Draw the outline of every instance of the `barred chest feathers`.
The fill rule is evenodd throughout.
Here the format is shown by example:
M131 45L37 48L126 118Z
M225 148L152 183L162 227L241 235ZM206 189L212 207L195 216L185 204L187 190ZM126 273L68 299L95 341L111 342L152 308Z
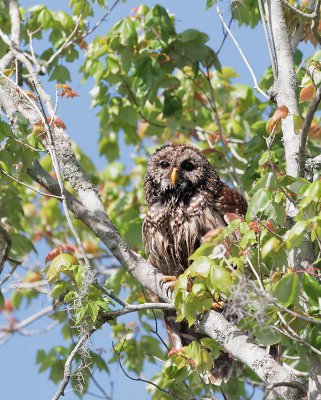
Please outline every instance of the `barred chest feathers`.
M160 201L153 204L149 209L144 222L143 229L144 235L150 235L152 239L145 242L145 250L149 257L150 262L165 275L178 275L184 272L189 265L188 257L200 246L202 237L210 230L219 227L227 226L218 212L213 211L214 207L209 205L208 197L200 193L187 204L183 202L176 204L170 201L162 204Z

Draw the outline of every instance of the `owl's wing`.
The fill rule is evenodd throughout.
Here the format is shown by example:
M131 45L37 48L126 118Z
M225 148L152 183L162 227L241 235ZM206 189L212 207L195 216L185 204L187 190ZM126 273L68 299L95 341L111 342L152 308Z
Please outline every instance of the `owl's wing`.
M215 196L214 207L219 213L227 224L237 217L244 217L247 211L247 203L245 199L239 192L234 189L230 188L229 186L222 182L222 186L216 198Z

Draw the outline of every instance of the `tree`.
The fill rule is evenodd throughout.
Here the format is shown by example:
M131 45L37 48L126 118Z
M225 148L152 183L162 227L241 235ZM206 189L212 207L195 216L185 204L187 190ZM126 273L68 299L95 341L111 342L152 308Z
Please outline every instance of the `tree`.
M52 349L38 349L37 360L41 371L50 370L50 378L59 385L53 399L61 398L69 382L83 394L87 392L92 374L88 364L108 373L107 359L86 347L87 340L107 324L112 325L114 357L108 362L118 362L125 373L141 374L145 359L151 362L164 361L148 386L152 399L213 398L222 391L227 399L242 399L248 385L264 387L268 398L299 399L317 399L321 391L321 317L320 252L321 228L320 205L321 188L319 147L321 131L317 110L321 99L321 64L318 50L304 60L300 47L304 40L320 46L320 1L289 4L286 0L231 2L231 21L227 23L214 0L207 0L207 8L217 12L225 31L219 51L207 46L209 36L194 29L178 32L173 15L161 5L136 7L129 16L117 22L106 35L97 34L97 29L120 2L116 1L107 7L104 0L71 0L71 13L50 11L44 4L24 9L14 0L1 1L0 6L0 137L1 209L0 232L1 308L7 323L0 333L3 341L33 321L47 315L61 325L65 341ZM156 148L169 141L195 143L217 168L221 177L246 195L250 206L245 220L236 218L223 230L213 232L191 258L191 266L179 278L173 293L160 284L162 277L144 258L140 232L144 209L143 180L147 156ZM85 54L81 70L85 80L93 76L95 83L91 93L93 104L98 110L100 129L99 151L109 161L104 171L98 172L89 158L70 140L65 123L58 115L65 103L76 97L68 64L78 58L80 53ZM163 309L175 308L179 317L209 336L200 343L195 342L169 358L156 326ZM232 20L254 27L262 22L271 63L258 82L230 27ZM228 35L233 40L253 78L253 87L234 83L237 72L220 64L219 53ZM243 364L243 369L220 388L207 385L206 376L222 349ZM52 300L52 305L21 321L12 319L12 311L37 300L44 291ZM34 267L24 273L28 255L45 245L51 248L43 269ZM121 139L136 149L135 166L128 174L119 160ZM143 334L131 335L137 326L124 325L122 315L137 312ZM22 277L18 288L9 291L8 281L19 270ZM234 231L239 238L227 251L220 246ZM211 310L212 301L224 299L224 313ZM265 348L270 346L280 349L275 360ZM39 41L47 45L42 53L35 50ZM108 268L98 269L98 261L105 258Z

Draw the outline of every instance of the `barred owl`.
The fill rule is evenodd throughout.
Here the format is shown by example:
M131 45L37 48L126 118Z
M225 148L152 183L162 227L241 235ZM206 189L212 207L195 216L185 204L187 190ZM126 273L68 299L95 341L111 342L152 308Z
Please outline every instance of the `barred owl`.
M200 246L203 236L212 229L227 226L229 212L242 216L246 213L247 204L242 195L222 182L214 168L195 146L187 145L176 145L170 144L162 147L153 154L149 161L144 185L147 211L143 226L143 239L146 253L151 264L165 275L177 276L185 271L189 265L189 256ZM193 340L200 340L202 336L188 327L186 323L175 323L175 312L165 311L165 320L169 334L175 349L187 345ZM215 363L216 371L213 371L213 382L217 383L229 374L230 369L228 356L223 353Z

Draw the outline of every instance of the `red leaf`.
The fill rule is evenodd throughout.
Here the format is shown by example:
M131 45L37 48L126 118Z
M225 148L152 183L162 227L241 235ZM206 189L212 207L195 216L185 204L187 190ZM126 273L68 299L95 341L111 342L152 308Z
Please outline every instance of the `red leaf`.
M275 232L275 229L272 223L268 220L267 220L263 222L263 225L269 230L273 232Z
M48 262L53 260L55 258L60 254L59 247L59 246L53 250L49 253L48 254L45 259L45 263L47 264Z
M313 98L316 90L314 85L312 84L309 85L301 89L300 93L299 102L301 103L305 101L311 101Z
M73 246L66 244L61 244L50 252L45 259L45 262L47 265L48 261L52 261L54 259L60 254L66 253L69 254L74 254L75 252L75 250Z
M289 113L288 107L284 105L284 106L279 107L268 121L266 127L267 133L271 134L274 133L278 133L281 129L281 119L282 119L286 118Z
M66 129L66 125L64 123L59 117L55 117L53 124L54 125L58 128L65 129ZM47 117L47 120L50 125L51 122L51 117Z
M257 221L253 221L249 223L249 229L253 231L255 233L259 233L260 231L260 227L258 222Z
M61 89L62 89L61 93L57 95L59 96L69 98L79 97L78 93L77 93L73 90L72 89L68 84L57 84L56 87L58 90Z
M75 252L75 248L72 246L67 244L63 244L59 246L59 247L61 251L61 253L63 253L74 254Z

